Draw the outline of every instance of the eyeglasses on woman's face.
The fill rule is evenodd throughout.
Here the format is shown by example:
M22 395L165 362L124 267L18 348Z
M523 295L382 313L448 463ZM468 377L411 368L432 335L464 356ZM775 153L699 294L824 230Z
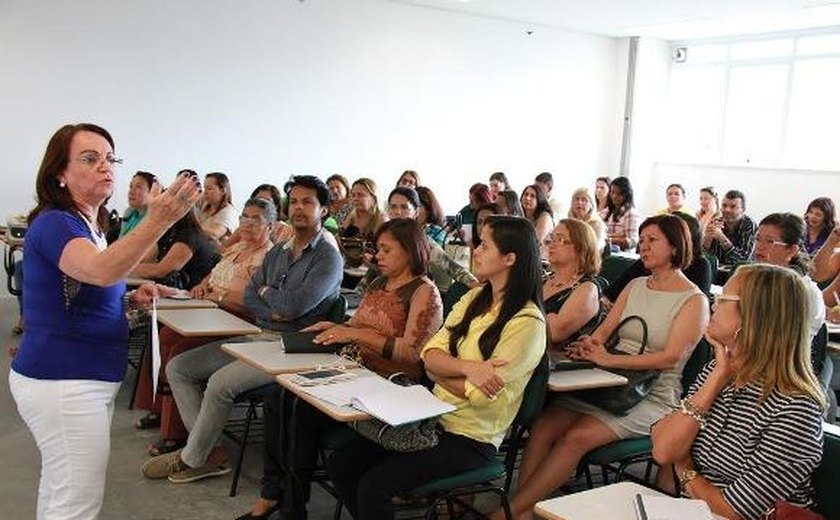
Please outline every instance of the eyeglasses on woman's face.
M79 156L77 159L80 163L87 167L95 167L100 165L103 161L107 163L109 167L114 168L123 163L123 159L118 158L109 153L103 157L102 155L96 152L86 152Z
M714 295L714 304L717 306L724 302L731 301L737 302L741 300L739 295L721 293Z
M571 238L563 236L559 234L555 233L554 235L550 234L545 238L543 242L544 246L548 247L552 245L556 245L561 246L569 244L573 244Z

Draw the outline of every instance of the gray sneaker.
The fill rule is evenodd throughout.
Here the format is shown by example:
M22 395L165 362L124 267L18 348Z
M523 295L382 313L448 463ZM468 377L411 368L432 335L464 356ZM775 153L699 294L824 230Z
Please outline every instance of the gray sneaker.
M168 474L168 480L173 483L179 484L193 482L206 478L224 475L231 471L231 467L226 465L215 464L208 462L202 466L195 468L188 468Z
M180 457L181 449L176 451L160 455L149 459L141 466L141 470L144 476L151 479L160 479L168 477L172 474L182 470L186 465L182 463Z

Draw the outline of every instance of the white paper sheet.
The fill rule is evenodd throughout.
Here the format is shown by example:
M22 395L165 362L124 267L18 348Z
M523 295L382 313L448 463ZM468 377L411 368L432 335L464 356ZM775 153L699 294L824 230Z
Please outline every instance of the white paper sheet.
M151 336L150 340L152 367L152 377L153 401L156 400L158 385L158 379L161 362L157 316L156 301L155 297L152 302L151 315Z

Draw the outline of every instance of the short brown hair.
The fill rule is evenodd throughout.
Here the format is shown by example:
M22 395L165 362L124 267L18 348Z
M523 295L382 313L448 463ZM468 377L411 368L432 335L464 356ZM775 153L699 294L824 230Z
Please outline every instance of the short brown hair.
M407 254L409 261L409 267L412 274L418 276L426 273L428 269L430 250L425 234L420 225L413 219L400 218L387 221L380 226L375 235L375 241L376 243L383 234L388 233L396 240Z
M690 231L686 222L681 218L671 214L667 214L649 217L642 223L639 229L640 234L647 227L654 225L658 226L664 235L669 244L675 250L671 257L671 265L682 270L686 269L693 262L692 242Z

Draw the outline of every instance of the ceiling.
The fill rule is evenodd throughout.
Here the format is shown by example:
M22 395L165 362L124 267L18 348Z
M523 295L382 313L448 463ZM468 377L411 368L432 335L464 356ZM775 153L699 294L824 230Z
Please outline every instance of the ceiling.
M627 36L647 36L670 40L682 40L798 30L840 25L840 0L426 0L391 0L396 2L520 22L536 31L542 26L588 33L620 37Z

